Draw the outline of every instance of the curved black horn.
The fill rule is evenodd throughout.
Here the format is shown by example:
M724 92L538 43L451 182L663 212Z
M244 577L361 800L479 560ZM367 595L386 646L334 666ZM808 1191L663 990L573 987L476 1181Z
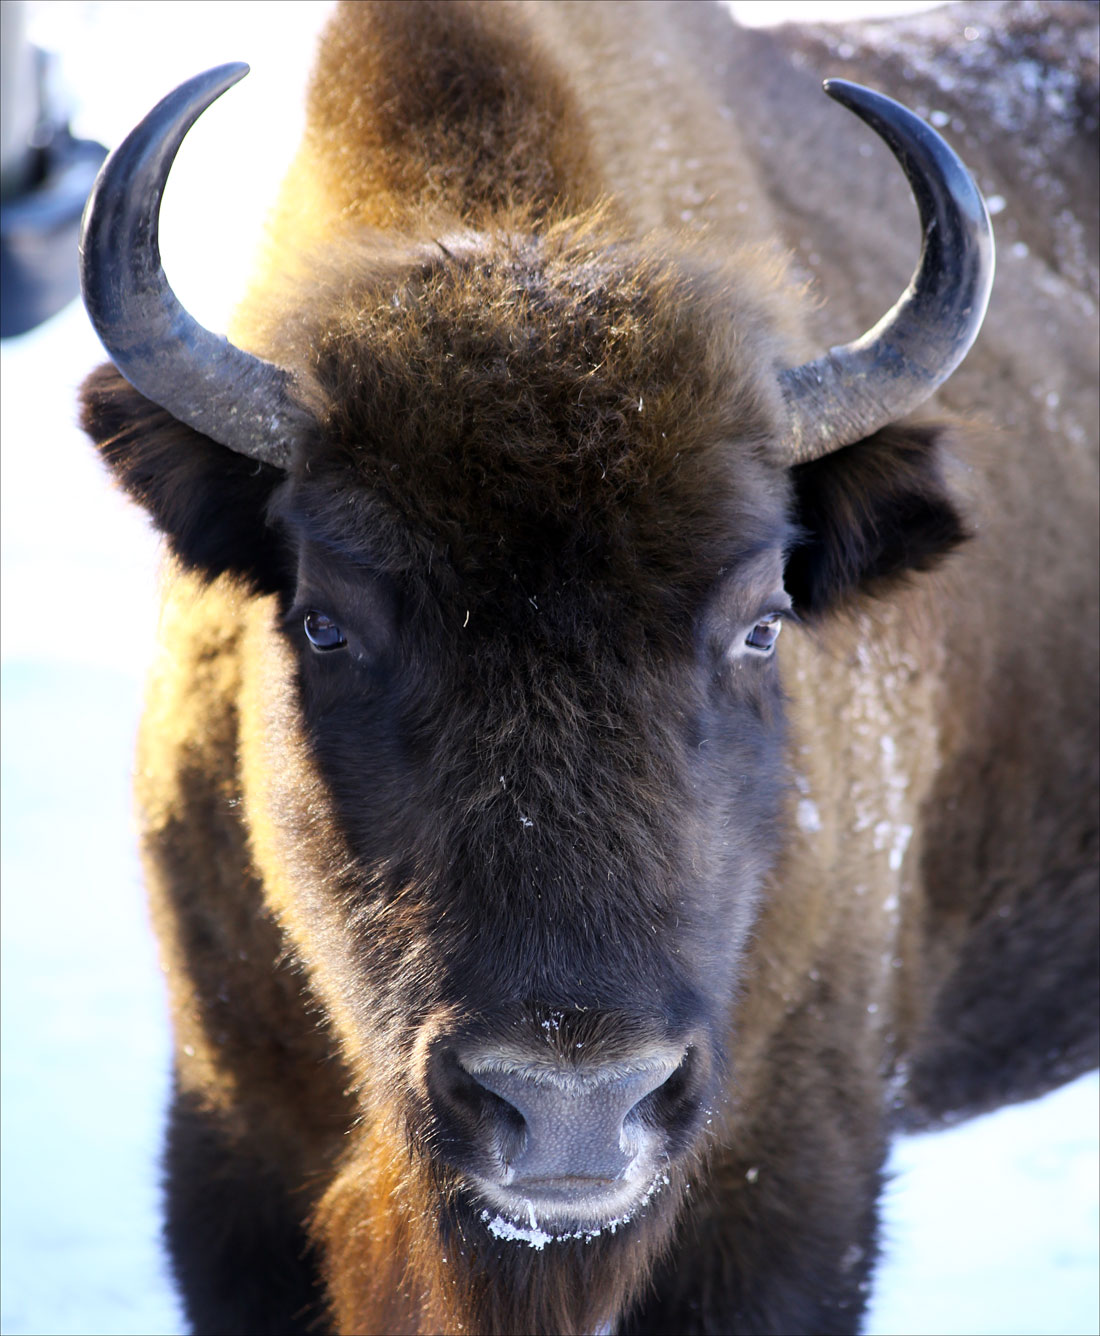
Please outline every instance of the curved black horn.
M159 214L165 183L180 145L199 115L219 96L249 72L246 63L232 63L199 74L165 97L106 159L85 208L80 249L83 299L92 324L119 371L139 392L194 429L237 452L280 467L288 465L294 443L308 428L312 419L291 399L291 373L241 350L201 326L178 301L165 276L159 251Z
M923 236L920 258L910 283L892 309L871 329L852 343L831 349L823 357L780 374L789 413L788 434L791 462L797 463L816 458L859 440L913 410L952 374L977 336L988 304L995 266L993 235L982 194L961 160L934 130L896 101L853 83L830 78L823 85L826 93L858 115L885 141L906 174L918 206Z

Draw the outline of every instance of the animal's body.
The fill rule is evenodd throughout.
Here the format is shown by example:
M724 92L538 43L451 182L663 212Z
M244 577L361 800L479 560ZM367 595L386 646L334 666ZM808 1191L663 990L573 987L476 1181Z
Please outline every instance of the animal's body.
M737 31L717 6L427 4L344 6L323 38L306 131L233 341L290 373L306 426L285 455L252 458L185 424L106 367L85 386L85 422L113 471L154 516L174 551L137 771L145 859L174 1011L177 1080L168 1144L168 1236L191 1321L207 1331L840 1332L857 1327L876 1253L875 1204L888 1135L1041 1093L1096 1062L1096 573L1095 83L1087 6L1017 11L994 41L987 6L932 20L918 46L850 29L841 48L823 30ZM958 147L1019 221L982 336L921 423L888 424L792 467L782 368L868 328L905 280L918 242L907 190L885 150L818 90L821 73L843 73L966 122ZM1014 41L1061 99L1029 106L1006 48ZM1020 121L1013 140L992 116L1007 106ZM1027 144L1042 135L1044 184ZM798 615L772 654L778 617Z

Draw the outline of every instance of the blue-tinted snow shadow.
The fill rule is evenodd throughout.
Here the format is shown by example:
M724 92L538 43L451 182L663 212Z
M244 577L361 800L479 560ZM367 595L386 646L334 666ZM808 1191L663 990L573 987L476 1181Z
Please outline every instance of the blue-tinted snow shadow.
M1 692L4 743L2 856L4 889L3 980L3 1329L5 1333L177 1332L183 1326L167 1283L159 1242L158 1145L169 1070L164 996L146 918L129 812L132 737L140 686L123 672L80 664L17 660L3 664Z

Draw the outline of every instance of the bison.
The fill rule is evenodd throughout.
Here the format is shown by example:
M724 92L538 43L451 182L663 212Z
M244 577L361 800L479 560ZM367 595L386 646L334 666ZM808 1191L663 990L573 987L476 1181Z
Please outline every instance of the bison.
M169 545L161 637L136 764L144 857L175 1019L175 1087L167 1140L167 1239L191 1324L207 1332L845 1332L857 1330L876 1256L876 1206L888 1137L1046 1091L1096 1062L1096 684L1095 217L1080 211L1095 179L1096 92L1089 11L1066 5L951 14L892 29L740 31L713 5L424 3L342 5L326 28L309 94L308 124L229 343L201 328L172 295L159 262L157 211L174 155L192 123L246 68L201 74L161 102L108 160L89 205L81 249L86 305L112 359L85 382L82 420L114 477L151 515ZM912 417L968 353L990 294L993 242L979 189L936 131L865 83L899 91L957 129L972 167L1023 208L983 337L925 417ZM916 248L905 196L858 117L887 145L907 176L921 216L920 260L908 289L875 325Z

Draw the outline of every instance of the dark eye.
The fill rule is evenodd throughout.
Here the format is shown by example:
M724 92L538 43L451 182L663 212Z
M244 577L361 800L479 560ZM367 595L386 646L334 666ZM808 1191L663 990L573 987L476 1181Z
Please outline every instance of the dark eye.
M324 652L345 648L347 641L342 629L326 614L312 609L305 612L303 624L306 635L314 649L319 652Z
M782 620L778 614L772 614L759 620L746 637L746 645L758 651L769 652L773 648L781 630Z

